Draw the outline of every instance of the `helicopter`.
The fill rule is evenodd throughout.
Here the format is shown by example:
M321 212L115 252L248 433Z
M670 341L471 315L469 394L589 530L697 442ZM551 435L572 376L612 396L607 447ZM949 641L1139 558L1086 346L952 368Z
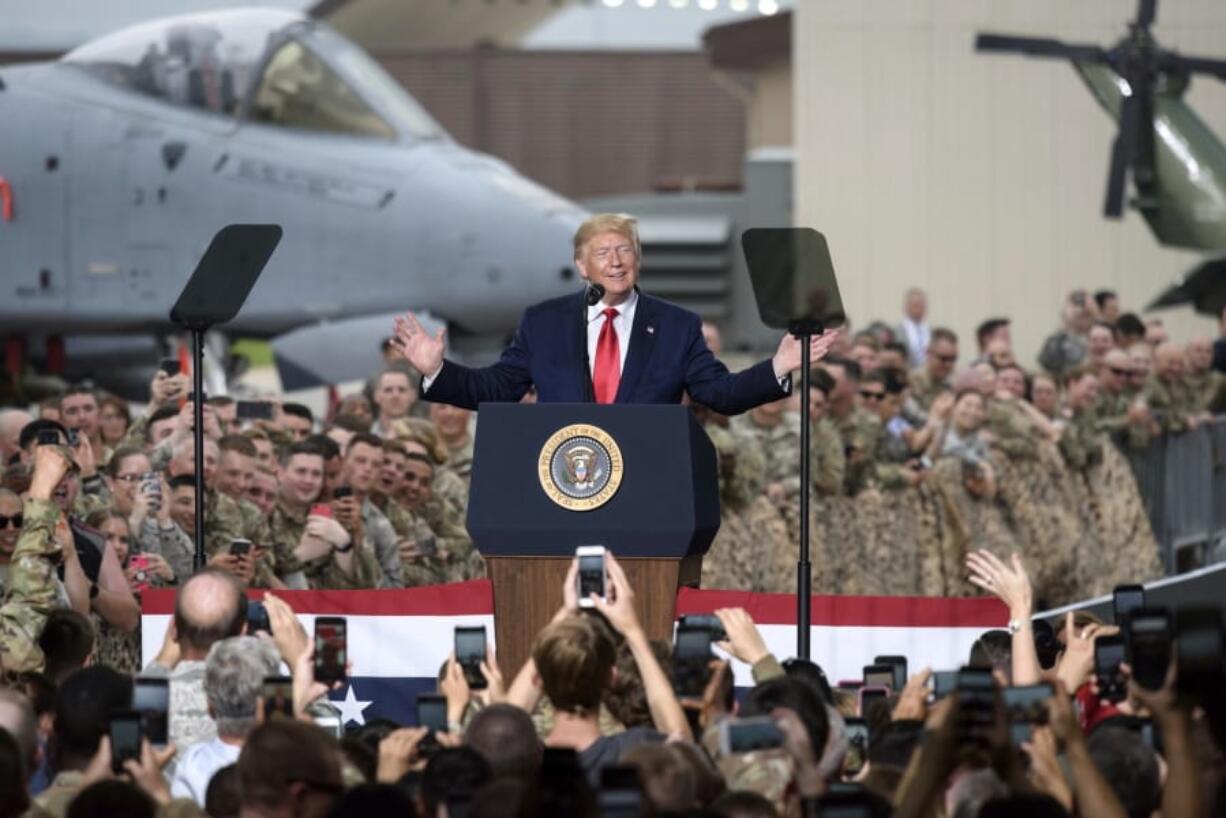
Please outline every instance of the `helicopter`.
M976 35L975 48L979 52L1020 54L1030 57L1068 59L1101 106L1119 125L1111 150L1103 209L1105 217L1117 220L1123 216L1129 178L1136 195L1129 202L1142 215L1156 239L1165 246L1201 250L1226 250L1226 146L1183 99L1194 74L1205 74L1226 81L1226 60L1184 55L1161 47L1151 31L1157 15L1157 0L1140 0L1135 19L1129 23L1127 34L1112 47L987 32Z
M568 264L573 231L588 214L576 204L526 178L502 161L460 146L369 54L321 22L286 10L247 8L161 18L102 36L51 62L0 67L0 311L9 375L37 365L70 379L85 377L124 396L142 394L159 360L177 336L168 313L213 234L227 223L281 224L285 236L239 315L225 329L226 337L276 338L290 332L319 332L319 342L339 355L360 346L363 360L378 356L378 335L390 335L392 315L413 309L450 325L452 338L502 338L527 305L574 289L576 276Z

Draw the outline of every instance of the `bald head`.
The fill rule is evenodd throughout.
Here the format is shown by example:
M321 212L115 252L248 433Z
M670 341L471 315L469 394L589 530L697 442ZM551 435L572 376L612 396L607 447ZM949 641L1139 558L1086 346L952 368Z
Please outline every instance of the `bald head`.
M1189 371L1194 374L1201 374L1206 372L1211 368L1213 359L1213 340L1207 337L1197 337L1188 342L1186 349L1186 360Z
M1131 369L1132 365L1132 360L1129 354L1123 350L1117 348L1108 351L1102 360L1105 366L1117 369Z
M1177 343L1168 341L1160 344L1155 348L1153 359L1154 370L1158 376L1165 380L1174 380L1182 374L1183 366L1183 348Z
M19 451L19 439L21 430L34 419L28 412L17 409L0 410L0 456L3 460L0 466L4 465L15 454Z
M176 598L175 621L178 639L185 659L204 659L212 645L217 641L240 634L245 624L245 601L241 585L230 573L207 568L193 576L182 586Z

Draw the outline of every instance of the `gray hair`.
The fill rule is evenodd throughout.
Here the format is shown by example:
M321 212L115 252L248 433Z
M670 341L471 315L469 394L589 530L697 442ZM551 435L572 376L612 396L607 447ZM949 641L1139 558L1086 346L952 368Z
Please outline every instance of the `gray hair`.
M235 636L215 642L207 656L205 666L205 692L210 711L216 723L219 736L230 738L242 738L255 726L256 706L265 677L277 675L280 661L277 651L270 643L253 636Z

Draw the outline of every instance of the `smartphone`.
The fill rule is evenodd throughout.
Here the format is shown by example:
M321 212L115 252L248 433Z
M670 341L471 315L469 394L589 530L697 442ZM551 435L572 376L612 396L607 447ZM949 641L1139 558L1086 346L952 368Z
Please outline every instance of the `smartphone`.
M80 442L80 435L78 429L68 429L68 445L72 448L78 447Z
M60 433L54 429L48 429L37 432L37 445L59 445L61 441Z
M344 617L322 616L314 620L314 679L326 685L339 681L343 681L346 677L347 647L347 623Z
M1045 683L1035 685L1006 687L1002 691L1002 701L1006 711L1010 726L1011 736L1015 747L1031 740L1033 726L1046 724L1048 720L1048 702L1054 694L1052 685Z
M245 556L249 554L253 543L249 539L239 538L233 538L230 542L229 552L231 556L240 557Z
M597 793L598 811L601 818L638 818L643 812L643 789L637 768L631 765L610 765L601 769L599 789Z
M265 721L281 718L293 720L294 714L292 678L288 676L270 676L264 678L261 694L263 705L263 717Z
M990 670L985 668L965 667L956 674L955 689L958 695L959 711L958 732L961 740L978 744L986 743L994 726L996 701L995 681Z
M851 692L855 692L864 686L864 682L861 680L842 680L837 683L837 688L843 690Z
M1125 659L1123 638L1119 636L1103 636L1095 639L1094 664L1099 690L1099 697L1105 701L1116 702L1123 701L1126 697L1126 684L1120 673L1120 665Z
M309 516L316 516L331 519L333 518L333 512L331 507L329 504L321 503L316 503L311 506L309 512Z
M262 602L255 600L247 600L247 631L248 635L253 635L261 630L271 635L271 626L267 610L265 606Z
M679 623L680 627L698 628L705 629L711 632L711 640L715 642L727 640L727 636L722 623L718 617L712 614L686 614L681 616Z
M842 773L846 776L854 776L860 772L868 759L869 739L869 731L868 722L862 717L845 717L845 731L848 741L848 748L843 762Z
M142 715L134 711L118 711L110 716L108 727L111 745L113 773L120 774L125 772L124 765L128 759L139 761L143 736L142 725Z
M722 755L726 756L781 747L785 738L774 721L767 715L758 717L725 719L719 723L719 748Z
M165 745L168 741L169 679L163 678L136 677L134 683L130 709L141 716L143 733L153 745Z
M337 500L348 498L353 496L353 491L352 487L345 485L337 486L333 491L333 498Z
M176 358L162 358L159 363L159 370L167 375L172 377L180 374L181 370L181 366L180 361Z
M895 674L892 666L883 664L864 665L863 672L863 679L865 687L884 687L892 690L894 684Z
M1128 617L1132 611L1145 607L1146 601L1144 586L1139 585L1123 585L1113 588L1114 622L1123 629Z
M804 804L807 816L815 818L871 818L874 814L874 805L869 796L861 787L855 791L829 792L814 799L805 799Z
M606 550L604 546L592 545L590 546L581 546L576 549L576 556L578 560L577 591L579 607L594 607L591 595L607 601L606 584L607 574L605 560Z
M936 671L931 675L932 701L936 701L943 698L956 689L958 671Z
M900 691L905 687L907 680L907 660L905 656L897 655L885 655L883 656L876 656L873 661L875 665L887 665L891 667L893 671L892 691Z
M419 726L425 727L433 733L448 733L448 726L446 700L444 696L433 694L419 694L416 700L417 722Z
M485 661L487 653L486 638L486 630L484 626L456 627L454 633L454 650L456 661L461 667L470 690L480 690L488 688L488 684L481 670L480 664Z
M874 686L866 685L861 687L858 694L859 708L860 717L867 719L871 718L872 708L879 702L886 702L890 694L888 687L884 686Z
M236 417L242 420L271 420L273 417L273 404L266 401L240 401L237 402Z
M705 628L679 626L676 631L673 652L672 672L674 690L680 697L701 697L709 680L711 653L711 631Z
M315 724L324 730L330 735L339 740L344 736L344 727L339 717L334 715L328 715L326 716L316 716L313 720Z
M1149 690L1162 689L1170 666L1172 635L1170 618L1166 609L1155 609L1139 608L1130 613L1125 630L1133 678L1140 686Z

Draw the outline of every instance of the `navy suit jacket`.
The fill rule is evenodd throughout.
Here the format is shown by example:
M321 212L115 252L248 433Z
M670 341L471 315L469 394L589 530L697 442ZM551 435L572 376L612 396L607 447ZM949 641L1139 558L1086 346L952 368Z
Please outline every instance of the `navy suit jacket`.
M708 348L703 338L698 315L666 302L640 293L615 403L677 404L687 391L694 400L722 414L733 415L788 395L788 389L780 385L769 359L739 373L730 373ZM481 402L518 402L533 384L540 402L587 402L590 373L583 367L587 341L583 292L534 305L526 310L511 344L504 350L499 361L488 367L475 369L447 361L422 398L474 410Z

